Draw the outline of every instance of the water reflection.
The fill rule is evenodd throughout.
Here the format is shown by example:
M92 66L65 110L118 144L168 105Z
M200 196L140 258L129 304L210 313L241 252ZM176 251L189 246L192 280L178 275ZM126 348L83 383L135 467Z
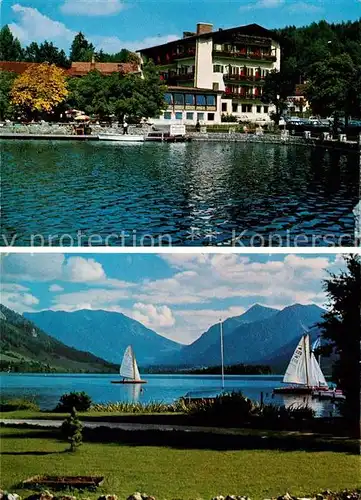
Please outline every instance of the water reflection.
M321 401L318 399L314 398L310 395L297 396L289 395L281 395L283 405L287 408L300 406L300 405L304 406L306 405L315 411L317 415L324 417L337 416L339 415L337 404L334 402L326 400L327 401Z
M31 234L41 234L46 237L45 244L59 245L61 234L69 234L76 240L78 230L88 237L92 234L100 235L101 239L90 241L93 245L104 244L104 238L113 233L125 233L124 239L111 238L110 245L139 245L143 235L171 234L173 245L230 245L233 233L247 232L241 243L249 246L252 235L259 234L267 238L270 234L290 235L290 244L294 245L294 238L300 234L323 236L327 234L334 236L347 235L341 244L350 246L353 242L354 222L352 211L358 200L359 163L357 154L331 153L325 149L278 145L227 143L148 144L130 145L44 141L38 142L2 141L2 171L3 233L10 242L12 235L17 234L16 245L29 245ZM85 237L80 243L86 246L89 242ZM70 244L65 239L63 245Z

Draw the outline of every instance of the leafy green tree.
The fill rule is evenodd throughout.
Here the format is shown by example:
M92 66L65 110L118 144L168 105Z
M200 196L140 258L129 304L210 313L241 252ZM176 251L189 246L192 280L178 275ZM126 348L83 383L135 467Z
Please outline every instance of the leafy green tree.
M11 104L11 98L10 93L15 79L17 75L12 72L1 71L0 74L0 120L2 121L7 118L11 117L13 112L13 108Z
M263 102L272 104L275 106L276 110L272 117L276 124L279 125L280 118L287 107L287 96L291 95L293 90L293 84L287 72L278 72L275 70L269 73L266 77L262 97Z
M35 42L32 42L29 46L25 48L24 53L24 60L29 62L42 63L47 62L50 64L54 64L61 67L66 68L70 67L70 62L65 54L64 50L60 50L51 42L45 41L39 45Z
M129 122L139 123L142 118L148 118L158 116L165 107L164 96L166 88L161 82L153 64L149 63L144 68L144 78L134 74L123 75L118 71L107 77L96 71L92 71L80 79L70 79L69 84L70 93L68 104L84 111L88 114L96 115L104 119L115 113L119 121L123 121L125 116Z
M319 324L322 334L338 357L333 366L334 377L346 396L346 403L343 409L346 415L359 421L360 409L360 317L361 291L361 261L359 256L355 255L344 256L347 270L336 274L331 273L324 283L324 289L328 295L329 309L323 316L323 321ZM330 354L328 346L325 354Z
M75 408L72 408L70 416L66 418L61 427L61 432L66 439L70 444L70 451L74 453L82 443L82 432L83 428L82 424L77 415Z
M309 73L309 80L306 91L307 96L312 108L315 113L325 117L334 114L342 113L347 121L349 116L354 113L356 104L358 97L355 91L355 83L357 79L357 70L351 58L347 53L318 62L311 66Z
M0 60L5 61L21 61L23 56L22 48L19 39L15 38L7 25L5 25L0 31Z
M135 62L139 63L139 59L138 55L126 49L123 49L117 53L113 54L109 54L101 50L95 55L96 62L113 62L122 63L131 62Z
M95 70L90 72L82 78L73 78L69 79L69 83L70 95L67 103L72 107L79 109L90 115L96 115L103 119L107 118L113 112L110 104L109 85L109 76L104 76L98 71Z
M127 115L127 120L133 122L137 123L143 118L150 118L158 116L166 106L164 99L164 95L166 88L161 82L158 74L153 63L149 62L143 67L143 78L137 75L129 74L124 76L118 73L114 73L110 78L110 101L112 106L113 112L121 122Z
M337 24L330 24L325 21L322 21L301 27L289 26L275 31L276 36L279 38L282 53L281 62L281 72L288 66L293 67L293 84L303 83L307 78L309 68L314 64L336 56L345 53L349 54L355 65L361 65L361 20L353 22L349 22Z
M87 40L82 32L79 32L75 37L72 43L70 51L70 61L78 61L89 62L92 58L95 53L95 49L94 45Z

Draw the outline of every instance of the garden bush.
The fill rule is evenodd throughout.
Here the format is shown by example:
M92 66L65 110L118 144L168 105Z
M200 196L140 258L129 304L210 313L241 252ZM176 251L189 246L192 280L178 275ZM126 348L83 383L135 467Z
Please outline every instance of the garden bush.
M91 397L84 392L73 392L64 394L60 399L59 402L54 411L59 412L71 412L74 407L76 411L88 411L91 406L92 402Z
M83 427L77 415L75 408L73 407L71 411L70 416L66 418L61 427L61 433L66 440L70 443L70 451L75 452L78 447L82 444L82 433Z
M184 407L184 411L189 415L195 416L210 417L227 421L231 420L241 422L251 417L254 406L251 400L247 398L240 392L233 392L224 394L211 399L192 402L185 402Z
M16 399L4 400L0 400L0 411L5 412L20 410L25 410L37 412L41 410L34 400L25 399L21 398L14 398Z

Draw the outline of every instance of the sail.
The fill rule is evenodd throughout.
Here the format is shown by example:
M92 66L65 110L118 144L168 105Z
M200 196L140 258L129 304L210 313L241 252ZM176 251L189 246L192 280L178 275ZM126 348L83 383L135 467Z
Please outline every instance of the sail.
M128 346L124 354L122 363L120 369L120 377L131 379L136 381L141 380L138 368L133 351L131 346Z
M324 387L328 388L328 385L319 364L316 359L313 353L311 353L310 364L310 385L316 387Z
M134 354L133 355L133 359L134 375L134 380L138 381L141 380L141 379L137 364Z
M289 364L285 373L283 380L284 383L298 384L303 385L309 385L309 373L308 375L309 367L309 339L308 335L304 335L301 339L296 348Z

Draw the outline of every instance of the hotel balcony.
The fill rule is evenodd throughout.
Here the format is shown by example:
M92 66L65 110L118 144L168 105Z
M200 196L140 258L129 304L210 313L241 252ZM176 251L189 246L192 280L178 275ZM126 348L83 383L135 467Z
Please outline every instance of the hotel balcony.
M271 53L272 52L267 53L255 52L235 51L223 49L219 50L213 49L213 56L217 56L235 59L256 60L261 60L266 61L275 62L277 59L276 55Z
M231 92L226 90L222 95L222 98L239 99L237 100L248 101L261 101L261 95L251 94L244 94L235 92Z
M161 79L165 84L170 85L177 85L181 83L190 83L194 84L195 74L194 72L190 73L181 74L175 73L170 73L168 74L164 73L160 75Z
M177 52L177 51L165 53L158 55L157 56L157 57L153 59L155 64L158 65L167 65L171 64L179 59L194 58L196 53L195 48L193 49L194 48L186 50L182 52Z
M249 75L235 74L231 74L227 73L229 74L224 74L223 77L224 81L237 82L241 82L248 83L246 82L252 83L256 82L261 83L259 84L264 83L265 77L263 77L259 75Z

